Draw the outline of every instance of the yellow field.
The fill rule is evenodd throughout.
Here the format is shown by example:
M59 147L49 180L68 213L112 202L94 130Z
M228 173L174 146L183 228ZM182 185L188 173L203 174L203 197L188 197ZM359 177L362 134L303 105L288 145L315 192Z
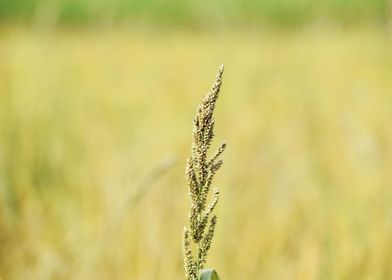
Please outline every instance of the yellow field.
M181 31L127 30L59 30L51 31L4 27L0 31L0 280L99 279L171 280L183 278L181 247L182 226L187 222L188 202L184 168L191 141L192 118L203 95L209 89L219 65L224 62L226 69L222 94L217 107L215 145L226 139L225 164L214 181L221 190L221 200L218 206L218 225L207 266L213 266L224 279L321 279L392 279L392 44L385 31L375 28L360 28L352 30L313 28L295 33L257 31L196 33Z

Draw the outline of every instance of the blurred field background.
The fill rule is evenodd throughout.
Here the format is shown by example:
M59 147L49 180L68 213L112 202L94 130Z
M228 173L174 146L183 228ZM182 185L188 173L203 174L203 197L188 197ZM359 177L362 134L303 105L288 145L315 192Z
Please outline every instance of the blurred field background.
M4 21L10 20L25 22L36 21L55 24L108 24L112 23L139 22L157 24L157 23L175 26L180 24L195 27L227 24L225 25L236 26L254 23L271 24L288 27L301 25L321 19L343 23L353 23L385 20L390 12L388 0L326 0L322 1L308 0L224 0L206 1L176 0L113 0L109 1L101 0L1 0L0 5L0 18Z
M187 218L189 200L184 175L184 165L190 149L192 120L202 96L209 88L219 65L225 62L226 70L222 94L216 112L216 145L226 139L225 164L216 177L216 184L221 190L217 231L207 266L216 268L222 279L321 279L392 279L392 58L388 3L380 0L342 1L279 0L245 1L89 1L1 0L0 5L0 280L61 279L183 279L181 248L181 233Z

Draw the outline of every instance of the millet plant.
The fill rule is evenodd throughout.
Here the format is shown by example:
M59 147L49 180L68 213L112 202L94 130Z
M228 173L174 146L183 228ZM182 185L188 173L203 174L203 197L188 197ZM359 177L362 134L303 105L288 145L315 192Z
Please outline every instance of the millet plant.
M222 77L224 69L223 64L219 70L212 88L205 96L202 102L198 108L196 116L193 122L193 139L191 153L186 165L186 177L189 188L189 193L191 200L191 204L189 216L189 226L184 228L183 237L183 254L186 280L195 280L220 279L214 269L203 270L213 237L217 220L217 216L212 213L219 199L219 189L213 188L212 200L208 203L208 197L214 176L224 162L219 158L225 149L226 144L222 143L210 159L207 154L214 136L214 123L213 114L220 90L222 82Z

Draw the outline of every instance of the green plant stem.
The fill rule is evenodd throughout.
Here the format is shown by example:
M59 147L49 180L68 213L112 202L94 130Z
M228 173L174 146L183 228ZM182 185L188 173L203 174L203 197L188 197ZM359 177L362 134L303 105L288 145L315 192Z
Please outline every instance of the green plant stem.
M201 252L200 247L200 240L197 244L197 259L196 261L198 273L197 271L197 279L201 278L200 277L201 270L200 267ZM201 209L198 216L199 222L201 222L202 218L202 211Z

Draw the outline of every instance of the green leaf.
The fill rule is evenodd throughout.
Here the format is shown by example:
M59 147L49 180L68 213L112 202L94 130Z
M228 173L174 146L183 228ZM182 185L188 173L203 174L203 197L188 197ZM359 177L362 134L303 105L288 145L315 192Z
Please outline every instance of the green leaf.
M201 273L200 280L220 280L220 279L217 273L214 269L204 269L206 270L202 270Z

